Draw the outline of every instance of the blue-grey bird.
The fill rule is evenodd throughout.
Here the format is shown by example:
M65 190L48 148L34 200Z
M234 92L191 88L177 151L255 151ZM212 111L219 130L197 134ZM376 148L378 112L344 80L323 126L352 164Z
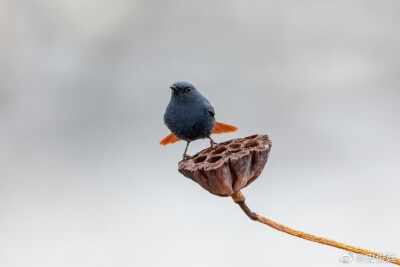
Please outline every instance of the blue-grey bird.
M210 139L210 144L212 148L215 143L209 135L222 133L233 132L237 130L237 127L215 121L215 112L213 107L205 97L191 84L184 81L176 82L170 87L172 91L171 98L164 115L164 121L166 125L172 133L170 134L160 141L161 145L171 144L184 139L187 143L183 156L183 159L188 158L187 151L190 142L198 139L202 139L206 138Z

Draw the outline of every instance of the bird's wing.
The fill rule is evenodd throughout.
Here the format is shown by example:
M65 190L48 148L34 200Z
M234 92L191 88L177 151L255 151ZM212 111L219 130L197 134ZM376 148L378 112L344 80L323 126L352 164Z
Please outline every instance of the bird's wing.
M215 111L213 107L211 105L208 109L210 115L214 117L215 115Z
M160 145L166 145L174 143L180 141L180 139L176 137L176 136L171 133L159 142Z
M208 111L209 115L211 115L213 118L215 115L215 111L213 107L208 101L208 100L205 99L204 103L207 111Z
M232 125L226 124L220 122L216 122L215 125L214 129L212 133L213 134L218 134L232 132L237 131L238 128ZM215 115L215 111L212 105L207 101L206 102L206 106L209 113L213 118Z
M215 125L214 129L212 133L215 134L219 134L223 133L234 132L238 130L238 128L232 125L227 124L219 122L216 122Z

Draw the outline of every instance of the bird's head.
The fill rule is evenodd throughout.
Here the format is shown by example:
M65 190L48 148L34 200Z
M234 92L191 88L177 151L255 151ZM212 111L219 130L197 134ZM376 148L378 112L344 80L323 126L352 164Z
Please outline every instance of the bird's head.
M193 85L188 82L184 81L178 81L180 82L176 82L172 85L170 87L174 96L189 96L195 94L196 90L196 89Z

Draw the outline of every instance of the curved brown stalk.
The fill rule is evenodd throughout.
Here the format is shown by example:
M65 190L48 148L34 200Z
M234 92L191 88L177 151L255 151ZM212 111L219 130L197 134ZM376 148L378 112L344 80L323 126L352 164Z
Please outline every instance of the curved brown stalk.
M249 209L245 202L245 198L243 194L239 191L232 195L234 202L238 204L248 217L253 220L267 225L279 231L284 232L297 237L311 241L341 249L358 254L360 254L377 259L395 264L400 266L400 259L393 256L385 255L372 251L360 248L337 242L336 241L321 237L306 233L293 229L262 216L257 214Z

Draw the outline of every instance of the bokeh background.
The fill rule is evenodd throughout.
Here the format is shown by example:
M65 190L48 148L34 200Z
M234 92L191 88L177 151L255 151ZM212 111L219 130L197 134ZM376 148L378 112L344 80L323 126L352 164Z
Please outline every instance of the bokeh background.
M238 125L238 133L215 136L216 142L257 133L268 134L273 142L269 161L259 179L243 191L251 208L261 214L292 227L354 245L400 256L399 188L400 184L400 90L400 4L398 0L374 1L370 0L308 1L304 0L222 1L56 0L1 0L0 15L0 267L97 266L344 266L339 260L344 251L295 238L251 221L230 199L213 196L177 172L177 164L186 145L182 142L164 148L157 144L169 132L161 120L170 96L169 85L178 80L191 81L213 103L218 121ZM207 139L191 143L190 154L209 146ZM350 265L362 264L355 259Z

